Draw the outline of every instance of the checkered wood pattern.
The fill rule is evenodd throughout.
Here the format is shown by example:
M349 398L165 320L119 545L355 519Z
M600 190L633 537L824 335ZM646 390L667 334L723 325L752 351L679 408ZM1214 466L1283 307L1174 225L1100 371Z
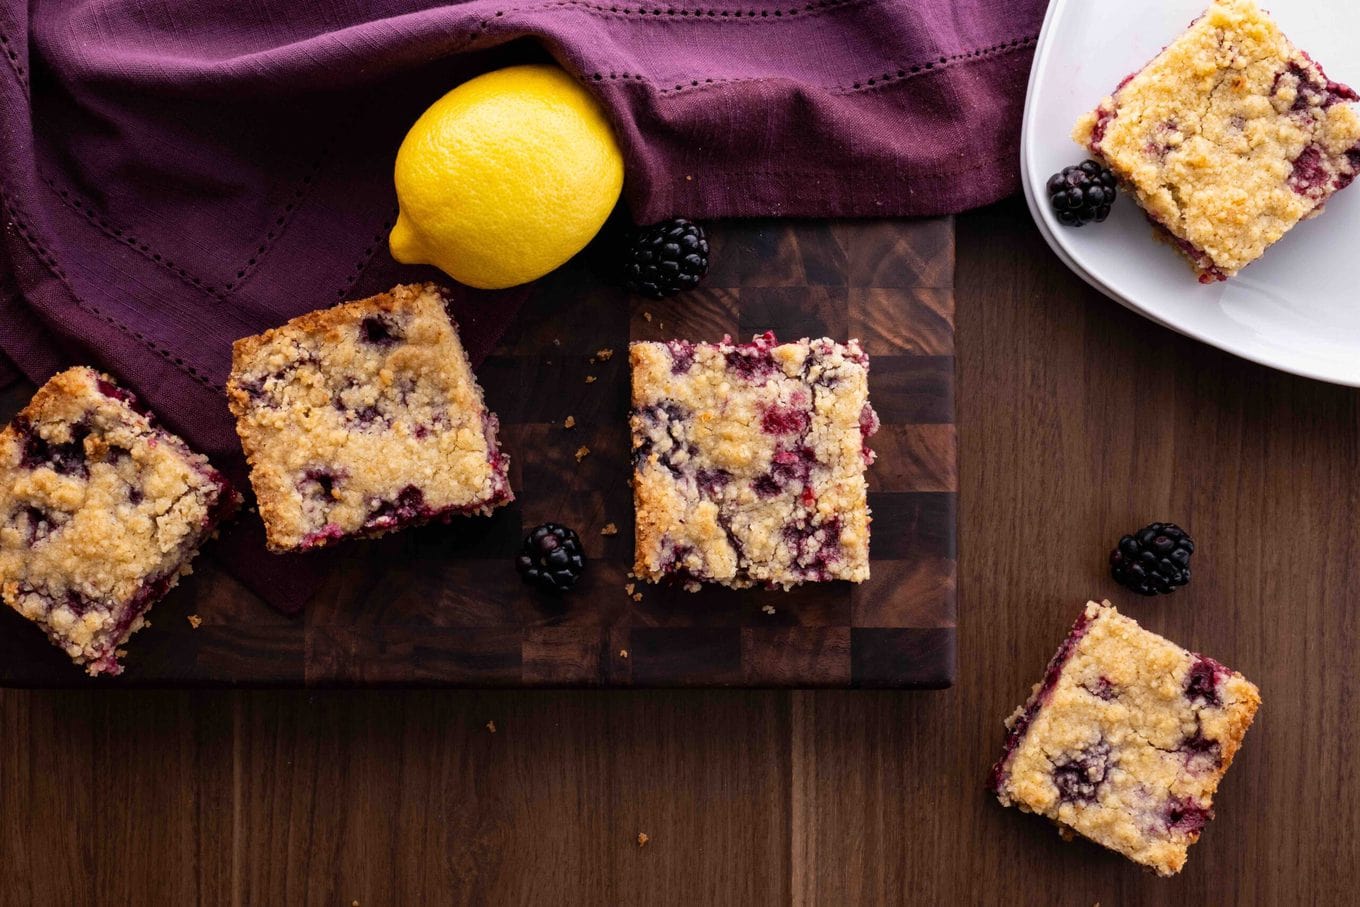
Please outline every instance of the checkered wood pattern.
M730 222L712 227L713 269L700 290L660 302L639 299L605 283L586 262L575 262L543 281L495 352L478 370L490 405L499 415L518 502L489 518L464 520L338 548L333 578L300 618L278 616L209 565L153 611L153 626L133 638L121 684L596 686L944 687L955 676L956 484L954 390L952 221L900 222ZM629 340L746 338L769 328L782 339L858 337L871 357L870 394L884 425L871 443L880 456L870 473L872 579L863 584L813 584L791 591L705 589L697 594L639 584L640 602L625 591L632 559L628 347ZM560 600L543 597L521 585L510 561L527 528L550 519L578 529L591 560L577 592ZM0 622L0 679L27 686L80 683L80 675L37 635L7 618ZM203 617L197 630L184 619L191 612Z

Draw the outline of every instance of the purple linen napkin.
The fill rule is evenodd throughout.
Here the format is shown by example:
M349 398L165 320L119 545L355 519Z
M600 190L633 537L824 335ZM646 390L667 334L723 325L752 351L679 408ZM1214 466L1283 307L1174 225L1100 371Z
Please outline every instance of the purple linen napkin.
M410 123L432 100L471 75L509 63L551 57L596 93L611 115L627 160L626 198L634 218L646 222L669 216L871 216L944 214L990 202L1016 189L1019 110L1045 0L817 0L801 3L678 0L664 5L584 0L479 0L451 5L429 0L0 0L0 353L36 382L77 359L106 368L142 395L166 422L246 487L241 453L223 397L232 341L313 309L433 273L394 264L385 246L395 210L391 173L395 150ZM242 580L283 611L300 607L325 561L264 556L256 527L245 527L218 550ZM466 294L454 302L465 342L477 362L488 353L520 305L524 293Z

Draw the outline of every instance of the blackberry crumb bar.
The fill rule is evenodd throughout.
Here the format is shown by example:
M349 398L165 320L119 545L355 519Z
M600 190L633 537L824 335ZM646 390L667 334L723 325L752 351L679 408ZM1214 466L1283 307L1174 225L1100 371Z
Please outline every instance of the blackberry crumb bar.
M746 343L637 342L630 346L636 526L635 577L654 582L673 575L694 591L702 581L740 588L761 584L788 588L806 581L843 580L861 582L869 577L869 513L864 473L874 456L865 443L879 422L868 400L868 358L854 340L844 345L825 339L779 344L771 332Z
M145 614L187 572L200 546L240 502L221 474L176 436L154 426L151 414L108 376L80 366L54 376L0 434L0 591L6 604L41 627L51 640L92 675L121 673L120 647L146 623Z
M514 499L507 478L508 457L499 450L497 418L488 411L440 289L431 284L398 286L386 293L299 317L278 328L236 341L227 395L251 469L251 478L271 551L311 550L348 537L370 537L458 514L485 514Z
M1089 602L1026 702L1006 720L1008 732L1002 757L992 769L988 785L1002 804L1043 815L1057 823L1066 838L1074 831L1168 877L1183 868L1188 850L1212 816L1212 798L1236 753L1261 701L1256 687L1239 674L1208 658L1185 650L1121 615L1108 603Z
M1346 102L1357 100L1356 92L1327 78L1320 65L1295 47L1251 0L1217 0L1189 29L1077 123L1072 137L1110 167L1148 215L1190 261L1204 283L1226 279L1257 258L1301 220L1319 213L1328 197L1351 183L1360 167L1360 117Z

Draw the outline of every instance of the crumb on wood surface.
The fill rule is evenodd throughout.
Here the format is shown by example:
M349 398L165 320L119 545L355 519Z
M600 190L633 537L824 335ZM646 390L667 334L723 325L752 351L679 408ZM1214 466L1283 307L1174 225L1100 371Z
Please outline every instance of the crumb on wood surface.
M619 657L623 659L627 659L629 657L629 653L627 649L621 649L619 652Z
M576 421L573 415L568 415L563 422L564 429L571 429L575 427Z
M618 534L619 530L617 526L614 522L607 522L601 530L601 535L606 536L614 536Z
M636 592L631 595L632 600L635 602L640 602L643 600L643 596L641 592Z
M764 613L768 615L772 615L776 613L776 608L772 605L766 604L761 609Z
M650 312L644 312L643 315L644 319L648 322L652 322L653 318Z
M191 614L186 617L188 622L193 629L198 629L202 624L202 618L196 614Z
M639 847L645 846L650 840L650 836L643 832L639 832L637 836L637 843Z
M595 358L602 362L610 360L613 355L613 349L605 347L598 350L595 354Z
M578 463L582 461L590 453L590 449L587 446L583 445L575 452L575 457Z
M629 582L624 586L626 594L631 596L634 592L636 587L635 583Z
M597 379L595 375L587 375L585 378L585 383L590 384L595 383Z
M488 732L492 734L496 734L497 730L494 720L489 720L485 726Z

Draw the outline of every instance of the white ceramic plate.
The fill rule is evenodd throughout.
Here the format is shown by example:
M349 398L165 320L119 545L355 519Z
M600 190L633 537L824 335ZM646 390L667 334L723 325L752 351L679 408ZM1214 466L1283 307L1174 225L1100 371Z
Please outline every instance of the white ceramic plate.
M1129 73L1138 70L1198 16L1209 0L1160 0L1148 4L1123 0L1053 0L1048 10L1029 83L1021 146L1022 179L1031 212L1050 245L1069 267L1102 292L1155 321L1244 358L1307 377L1360 387L1360 183L1334 196L1323 214L1296 227L1257 261L1226 282L1203 286L1179 253L1155 237L1152 227L1128 196L1121 196L1107 222L1075 229L1059 226L1047 203L1043 187L1049 175L1086 157L1068 135L1079 115L1091 109ZM1347 0L1263 0L1292 42L1321 62L1331 79L1360 88L1360 2Z

